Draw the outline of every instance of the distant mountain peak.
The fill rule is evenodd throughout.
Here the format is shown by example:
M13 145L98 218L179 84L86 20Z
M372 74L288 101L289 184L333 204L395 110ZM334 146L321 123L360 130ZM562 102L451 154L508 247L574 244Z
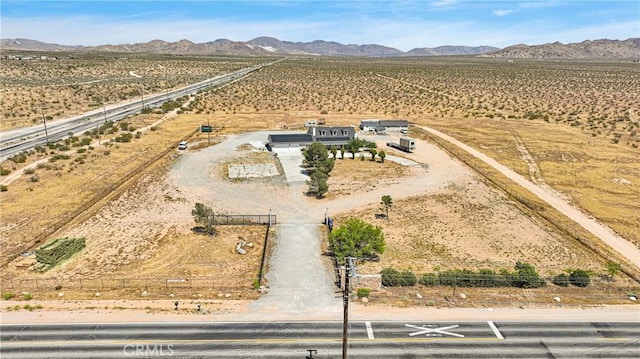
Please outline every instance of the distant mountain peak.
M481 55L487 57L522 58L572 58L576 59L583 58L640 58L640 38L630 38L626 40L611 40L607 39L587 40L577 43L562 44L561 42L556 42L539 45L533 45L519 44L511 46L495 52Z
M431 48L415 48L407 52L390 47L377 44L345 44L320 39L309 42L300 42L282 41L273 37L261 36L245 42L226 39L219 39L202 43L195 43L187 39L172 42L156 39L143 43L91 46L70 46L46 43L22 38L10 39L1 39L0 49L5 50L42 51L95 51L116 52L208 55L213 54L251 55L260 56L267 54L333 56L386 57L413 56L456 56L461 55L491 57L539 58L586 58L627 57L640 58L640 38L633 38L625 40L609 40L605 39L587 40L580 43L564 44L557 42L540 45L517 44L504 49L488 46L460 46L448 45Z

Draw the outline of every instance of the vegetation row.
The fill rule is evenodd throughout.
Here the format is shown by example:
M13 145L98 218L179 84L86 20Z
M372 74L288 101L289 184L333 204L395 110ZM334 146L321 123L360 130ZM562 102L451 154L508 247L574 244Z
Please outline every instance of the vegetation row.
M505 269L496 272L490 269L480 269L476 271L465 269L457 269L427 273L418 278L411 270L399 270L392 268L386 268L381 271L382 285L389 287L409 287L418 284L429 287L439 286L476 287L501 287L534 288L544 287L548 284L545 279L540 276L533 265L525 262L516 262L513 272ZM563 273L556 276L551 280L553 284L564 287L571 285L579 287L587 287L591 281L591 272L580 269L572 269L569 275Z

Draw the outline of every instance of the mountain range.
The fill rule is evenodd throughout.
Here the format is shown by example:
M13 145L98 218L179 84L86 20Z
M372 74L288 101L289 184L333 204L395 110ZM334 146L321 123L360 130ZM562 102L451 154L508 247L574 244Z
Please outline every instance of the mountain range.
M640 38L632 38L625 40L589 40L578 43L562 44L558 42L533 46L521 44L508 47L504 49L488 46L441 46L433 48L415 48L406 52L394 48L376 44L357 45L317 40L310 42L298 42L282 41L272 37L259 37L246 42L223 39L201 43L197 43L187 40L168 42L161 40L154 40L144 43L91 46L71 46L47 43L26 39L0 39L0 50L46 51L68 51L134 53L197 55L225 54L234 55L252 55L256 56L273 54L282 55L347 56L370 57L432 56L472 55L487 57L534 58L640 58Z

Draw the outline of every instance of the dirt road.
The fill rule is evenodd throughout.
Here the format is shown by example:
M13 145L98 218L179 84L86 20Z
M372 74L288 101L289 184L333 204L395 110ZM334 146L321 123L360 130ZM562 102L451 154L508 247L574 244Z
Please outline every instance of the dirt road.
M456 145L475 157L483 161L516 183L530 191L553 207L567 216L596 236L640 269L640 249L628 241L614 233L611 229L584 213L561 198L548 192L542 187L531 182L519 174L477 150L459 141L454 138L432 128L420 126L424 130Z

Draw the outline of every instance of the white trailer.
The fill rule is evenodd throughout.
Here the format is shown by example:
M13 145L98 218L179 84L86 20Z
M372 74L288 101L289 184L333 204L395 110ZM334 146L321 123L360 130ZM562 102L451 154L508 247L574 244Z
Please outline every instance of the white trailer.
M412 138L406 137L402 137L404 138L400 138L399 143L389 142L386 144L390 147L398 149L407 152L412 152L416 147L415 142Z

